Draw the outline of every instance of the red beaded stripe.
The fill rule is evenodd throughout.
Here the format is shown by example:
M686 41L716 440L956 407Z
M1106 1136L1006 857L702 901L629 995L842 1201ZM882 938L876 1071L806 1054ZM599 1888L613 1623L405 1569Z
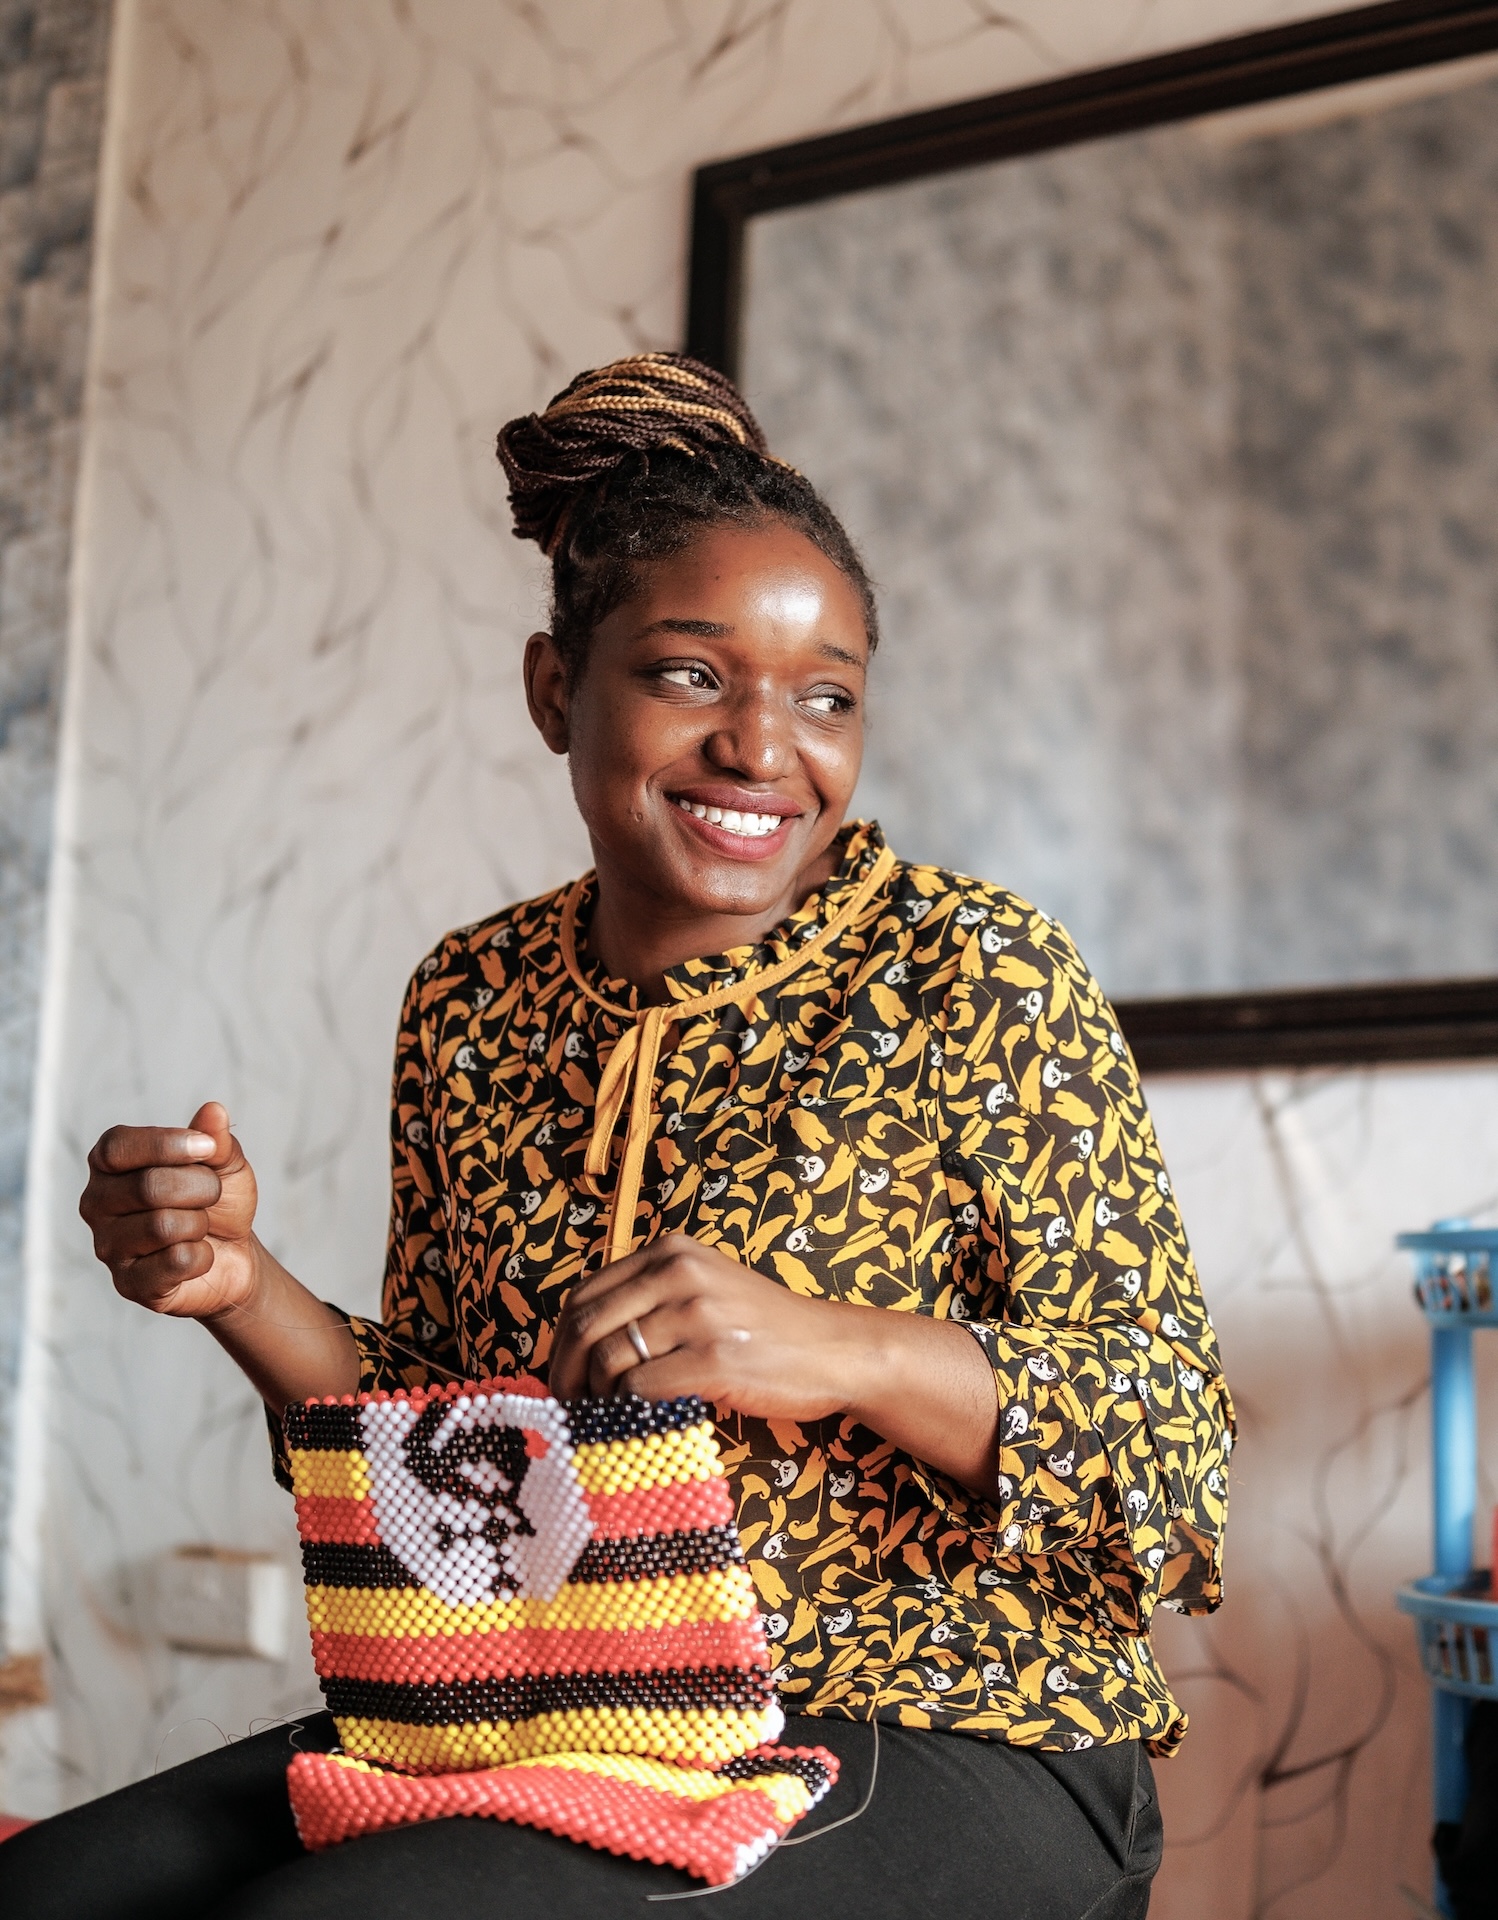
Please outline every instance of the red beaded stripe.
M594 1493L585 1496L594 1525L595 1538L621 1538L725 1525L735 1520L735 1505L727 1480L722 1478L669 1485L610 1495Z
M300 1538L305 1542L376 1546L382 1543L372 1500L326 1496L302 1495L296 1499L297 1522Z
M585 1496L596 1538L626 1538L730 1524L735 1516L734 1503L726 1481L715 1479L652 1488L614 1495L594 1494ZM304 1542L365 1545L381 1544L372 1500L302 1494L296 1501L299 1534Z
M318 1675L384 1679L395 1673L409 1683L448 1683L507 1676L651 1670L763 1666L766 1648L759 1618L748 1621L694 1622L657 1629L526 1629L484 1633L389 1636L312 1632L314 1658Z
M620 1855L683 1869L715 1885L728 1883L742 1870L742 1849L763 1850L785 1831L770 1795L747 1785L705 1801L684 1800L630 1782L559 1766L514 1765L480 1772L415 1778L383 1772L354 1772L327 1755L299 1755L287 1770L290 1799L303 1845L314 1852L357 1834L454 1815L485 1816L531 1825Z

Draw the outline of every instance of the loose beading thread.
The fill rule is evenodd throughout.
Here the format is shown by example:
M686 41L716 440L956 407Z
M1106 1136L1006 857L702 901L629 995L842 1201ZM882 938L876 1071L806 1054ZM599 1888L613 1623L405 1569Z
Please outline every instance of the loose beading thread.
M748 1873L757 1871L774 1853L786 1848L808 1844L860 1819L871 1805L878 1779L880 1746L880 1723L876 1718L871 1722L873 1730L873 1756L869 1784L859 1805L851 1812L807 1834L778 1838L739 1879L746 1878ZM675 1894L654 1894L645 1896L648 1903L662 1903L705 1897L725 1890L737 1880Z
M587 1401L564 1409L533 1382L494 1383L294 1406L285 1415L317 1667L345 1754L299 1756L288 1777L305 1843L321 1847L357 1831L460 1811L516 1819L724 1883L746 1872L832 1785L837 1762L822 1750L771 1748L783 1722L769 1676L768 1653L711 1424L701 1402Z

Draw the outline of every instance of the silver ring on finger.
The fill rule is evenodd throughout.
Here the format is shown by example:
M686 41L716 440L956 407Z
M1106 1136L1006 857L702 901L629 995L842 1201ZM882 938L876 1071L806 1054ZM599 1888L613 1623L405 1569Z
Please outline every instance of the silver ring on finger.
M642 1365L649 1363L652 1357L637 1320L632 1318L626 1323L625 1332Z

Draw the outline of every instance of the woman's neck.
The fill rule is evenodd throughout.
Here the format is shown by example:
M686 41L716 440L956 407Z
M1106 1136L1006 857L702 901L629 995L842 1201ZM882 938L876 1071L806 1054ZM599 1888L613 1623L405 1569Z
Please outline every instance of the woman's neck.
M840 866L844 850L840 837L800 874L782 896L765 909L747 914L706 911L660 898L611 870L607 860L598 860L596 896L584 943L610 977L630 982L644 1005L662 1004L670 998L666 985L666 973L687 961L757 944L824 886Z

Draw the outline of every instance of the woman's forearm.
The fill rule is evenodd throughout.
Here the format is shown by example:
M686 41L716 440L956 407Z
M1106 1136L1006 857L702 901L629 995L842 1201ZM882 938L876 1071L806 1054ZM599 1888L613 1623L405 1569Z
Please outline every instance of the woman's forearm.
M958 1324L917 1314L873 1307L842 1305L836 1311L857 1318L846 1323L849 1335L844 1411L898 1447L977 1493L993 1498L997 1480L998 1408L995 1375L977 1342Z
M245 1373L270 1408L278 1414L292 1402L331 1395L340 1396L357 1391L360 1371L357 1347L347 1321L308 1290L256 1240L252 1241L256 1276L250 1296L243 1303L204 1318L202 1323Z
M925 1315L797 1295L770 1277L685 1234L670 1234L645 1246L576 1285L564 1304L551 1354L550 1385L563 1398L590 1392L604 1396L626 1389L657 1399L695 1393L722 1410L799 1423L850 1415L901 1449L981 1494L996 1492L998 1407L997 1381L979 1345L962 1326Z

